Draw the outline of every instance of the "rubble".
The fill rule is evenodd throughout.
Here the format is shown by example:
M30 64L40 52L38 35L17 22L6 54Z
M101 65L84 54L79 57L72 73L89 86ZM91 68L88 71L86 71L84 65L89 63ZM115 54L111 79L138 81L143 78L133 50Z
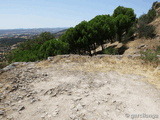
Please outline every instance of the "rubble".
M0 94L0 117L3 120L29 120L27 119L42 120L44 119L49 120L60 120L64 119L69 120L90 120L95 119L106 120L116 120L114 119L122 120L126 119L125 113L135 113L147 112L159 113L160 102L156 99L160 99L160 92L152 86L140 80L143 76L135 75L131 75L127 76L118 74L118 73L113 71L107 72L100 72L98 71L94 72L79 70L71 70L74 68L72 67L79 68L77 67L87 64L78 62L76 63L69 62L63 63L54 63L54 59L49 63L49 67L38 66L40 63L16 63L13 69L8 70L3 72L0 76L0 78L3 82L2 84L0 81L0 90L2 91ZM64 59L68 59L67 55Z

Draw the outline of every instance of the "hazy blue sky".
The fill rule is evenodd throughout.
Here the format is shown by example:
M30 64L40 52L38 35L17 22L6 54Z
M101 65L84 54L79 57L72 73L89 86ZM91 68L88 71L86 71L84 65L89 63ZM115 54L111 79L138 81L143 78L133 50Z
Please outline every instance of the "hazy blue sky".
M23 28L39 28L50 27L48 28L57 27L69 27L74 26L84 20L89 20L96 16L96 15L107 14L112 14L115 8L120 5L120 6L129 7L134 9L138 17L142 14L147 12L151 7L153 2L157 1L155 0L0 0L0 29L4 29Z

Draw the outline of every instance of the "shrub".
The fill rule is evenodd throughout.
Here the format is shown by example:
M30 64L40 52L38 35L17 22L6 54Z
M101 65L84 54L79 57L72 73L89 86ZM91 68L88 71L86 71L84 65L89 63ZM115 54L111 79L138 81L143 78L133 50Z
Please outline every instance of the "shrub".
M138 20L138 25L145 24L151 23L150 22L149 18L147 14L144 14L140 16Z
M105 49L102 51L102 54L105 54L114 55L118 53L117 49L116 49L112 47L109 47Z
M144 52L141 52L141 57L145 62L156 63L160 62L158 56L156 55L158 55L156 51L148 50Z
M159 56L160 54L160 46L158 46L156 50L156 52Z
M0 69L1 69L7 66L8 65L7 62L0 62Z
M155 35L155 27L152 25L142 24L140 25L139 26L137 32L138 32L140 39L142 37L149 38L153 38Z
M156 11L154 9L150 9L148 12L148 16L149 22L151 22L155 19L156 15Z

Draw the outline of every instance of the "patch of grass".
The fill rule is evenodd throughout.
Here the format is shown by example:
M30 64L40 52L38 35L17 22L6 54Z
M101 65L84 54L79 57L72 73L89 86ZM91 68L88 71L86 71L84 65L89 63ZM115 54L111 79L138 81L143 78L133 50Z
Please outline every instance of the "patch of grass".
M145 61L146 62L153 63L154 64L158 64L160 61L157 55L158 55L158 51L148 50L144 52L141 52L141 59Z
M160 46L157 46L156 52L159 56L160 54Z
M114 55L118 54L118 53L117 49L116 49L112 47L109 47L105 49L102 51L102 54Z
M7 66L9 64L5 62L0 62L0 69L1 69Z

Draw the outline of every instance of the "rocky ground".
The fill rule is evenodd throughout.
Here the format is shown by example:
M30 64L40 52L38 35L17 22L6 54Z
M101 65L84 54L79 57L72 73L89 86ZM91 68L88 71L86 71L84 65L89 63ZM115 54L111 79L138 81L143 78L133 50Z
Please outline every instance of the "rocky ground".
M160 90L158 89L160 69L156 67L156 72L152 70L151 71L144 71L149 69L141 66L134 61L129 60L125 62L124 60L116 58L93 58L76 56L74 57L66 57L68 58L57 57L44 61L32 63L15 63L1 71L0 78L0 119L3 120L128 120L132 119L137 120L145 120L160 119ZM138 67L144 70L134 71Z

